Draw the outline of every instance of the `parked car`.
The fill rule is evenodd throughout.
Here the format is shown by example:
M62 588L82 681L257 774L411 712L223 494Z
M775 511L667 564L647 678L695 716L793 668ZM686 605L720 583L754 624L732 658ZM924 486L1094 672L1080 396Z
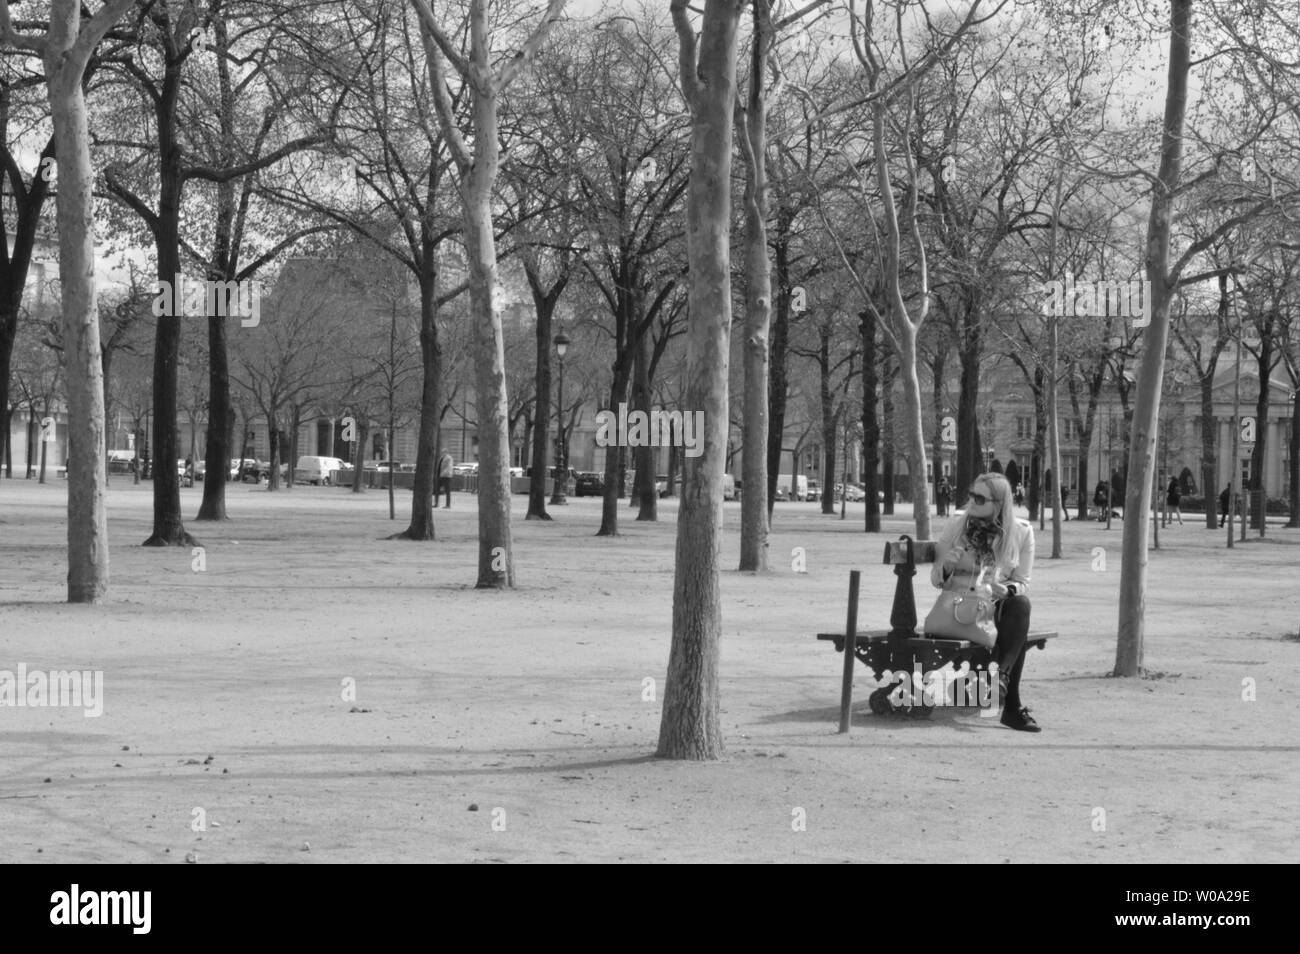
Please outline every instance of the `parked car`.
M603 496L605 489L603 474L595 472L579 472L575 484L575 493L576 497L591 496Z
M835 500L845 499L849 502L861 502L865 500L865 493L859 488L851 483L847 485L837 483L835 486Z
M194 461L194 479L197 481L203 481L206 473L206 460L201 457Z
M477 475L478 471L478 462L468 463L455 464L453 467L453 474L458 476L467 475Z
M801 501L807 499L808 480L806 475L801 474L794 477L790 474L779 474L777 482L778 491L776 499L781 500L793 499Z
M667 496L669 491L669 478L665 475L658 475L656 478L655 486L658 497L662 498Z
M371 460L363 462L363 469L368 470L373 470L379 473L386 473L407 471L408 467L402 461L386 460Z
M816 479L809 479L807 482L806 501L819 501L821 497L821 491L819 483Z
M331 472L336 471L349 471L354 469L339 458L318 456L304 456L299 458L295 470L296 475L299 480L315 485L329 485L331 481Z
M260 481L261 466L255 458L233 458L230 463L229 480L240 479L247 480L251 477L255 483Z

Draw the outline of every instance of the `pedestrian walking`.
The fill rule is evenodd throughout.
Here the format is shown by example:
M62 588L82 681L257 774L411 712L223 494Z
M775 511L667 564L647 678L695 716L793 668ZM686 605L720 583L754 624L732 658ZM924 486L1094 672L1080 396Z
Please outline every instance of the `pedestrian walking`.
M1220 520L1219 525L1220 528L1224 527L1228 513L1231 491L1231 483L1229 483L1219 495Z
M1180 490L1177 478L1171 478L1167 493L1166 501L1168 506L1178 518L1179 525L1183 524L1180 507Z
M451 486L454 463L452 456L443 448L437 464L437 487L435 491L433 508L438 508L438 496L445 493L445 507L450 510L451 502Z

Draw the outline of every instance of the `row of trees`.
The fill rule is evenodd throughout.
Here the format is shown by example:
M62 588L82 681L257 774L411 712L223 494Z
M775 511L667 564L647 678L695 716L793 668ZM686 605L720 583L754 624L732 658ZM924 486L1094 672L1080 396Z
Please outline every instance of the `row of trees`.
M978 472L981 381L994 355L1017 363L1035 400L1040 454L1059 475L1061 389L1087 446L1108 370L1130 414L1125 566L1117 672L1139 670L1146 531L1160 392L1172 340L1180 342L1204 389L1243 309L1258 328L1261 372L1280 362L1292 372L1297 73L1285 54L1295 30L1270 0L1226 24L1207 3L1199 28L1191 0L1172 2L1162 118L1124 78L1158 49L1165 31L1118 4L1052 0L1024 10L976 0L960 14L937 16L916 0L789 4L708 0L701 16L671 0L671 36L662 13L562 23L561 0L529 17L509 4L332 0L307 7L268 0L142 0L104 5L103 18L127 18L93 38L77 81L91 94L108 232L121 242L150 246L160 282L193 268L218 281L248 281L270 272L291 250L317 252L343 231L369 244L407 278L375 271L370 323L396 329L396 286L419 289L420 438L408 539L432 540L433 467L447 402L446 325L456 306L466 315L480 457L478 586L513 586L508 473L512 408L498 285L498 258L518 257L536 310L533 395L550 395L550 335L566 308L611 338L608 402L647 406L675 336L683 335L682 407L706 412L705 453L685 466L664 754L716 755L717 551L722 474L729 442L733 299L743 304L743 330L735 336L745 464L740 566L763 570L794 355L816 369L827 475L855 393L864 437L868 531L879 527L874 484L882 438L906 459L919 538L929 537L926 402L939 414L955 359L959 487ZM151 381L156 459L175 459L182 322L157 321ZM1143 320L1046 308L1045 284L1069 275L1142 284ZM227 319L208 316L208 471L228 460L232 416ZM49 189L9 161L19 226L0 301L22 300L22 229ZM153 545L189 545L172 467L155 480ZM38 64L11 56L10 113L40 116ZM610 454L602 534L616 534L619 460ZM225 517L224 482L207 482L199 520ZM84 185L59 154L58 198ZM36 151L29 131L5 143L11 157ZM1054 555L1061 555L1060 503L1053 494ZM20 50L34 49L6 20L5 37ZM1206 48L1191 92L1193 41ZM299 398L271 386L267 372L248 388ZM1203 475L1215 473L1212 436L1203 453ZM535 465L549 456L544 439L534 443ZM71 330L64 269L64 327ZM653 518L652 492L638 516ZM538 494L528 515L546 516Z

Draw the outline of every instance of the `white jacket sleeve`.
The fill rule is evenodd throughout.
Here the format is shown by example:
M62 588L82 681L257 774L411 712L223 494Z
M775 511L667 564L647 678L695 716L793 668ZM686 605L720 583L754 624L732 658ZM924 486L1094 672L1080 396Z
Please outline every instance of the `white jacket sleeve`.
M1018 564L1005 578L1004 583L1014 584L1018 595L1027 595L1031 578L1035 554L1035 542L1032 524L1018 519L1015 526L1018 537Z
M955 545L960 518L953 518L948 521L936 542L935 561L932 566L931 575L932 585L938 588L942 588L945 582L943 572L943 562L945 558Z

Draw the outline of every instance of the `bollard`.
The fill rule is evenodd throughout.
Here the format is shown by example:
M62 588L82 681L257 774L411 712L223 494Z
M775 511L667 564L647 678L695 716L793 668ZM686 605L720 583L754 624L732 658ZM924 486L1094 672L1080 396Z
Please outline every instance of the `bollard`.
M860 571L852 570L850 574L849 598L844 647L844 661L839 733L848 733L850 729L853 674L856 654L856 633L860 578Z

